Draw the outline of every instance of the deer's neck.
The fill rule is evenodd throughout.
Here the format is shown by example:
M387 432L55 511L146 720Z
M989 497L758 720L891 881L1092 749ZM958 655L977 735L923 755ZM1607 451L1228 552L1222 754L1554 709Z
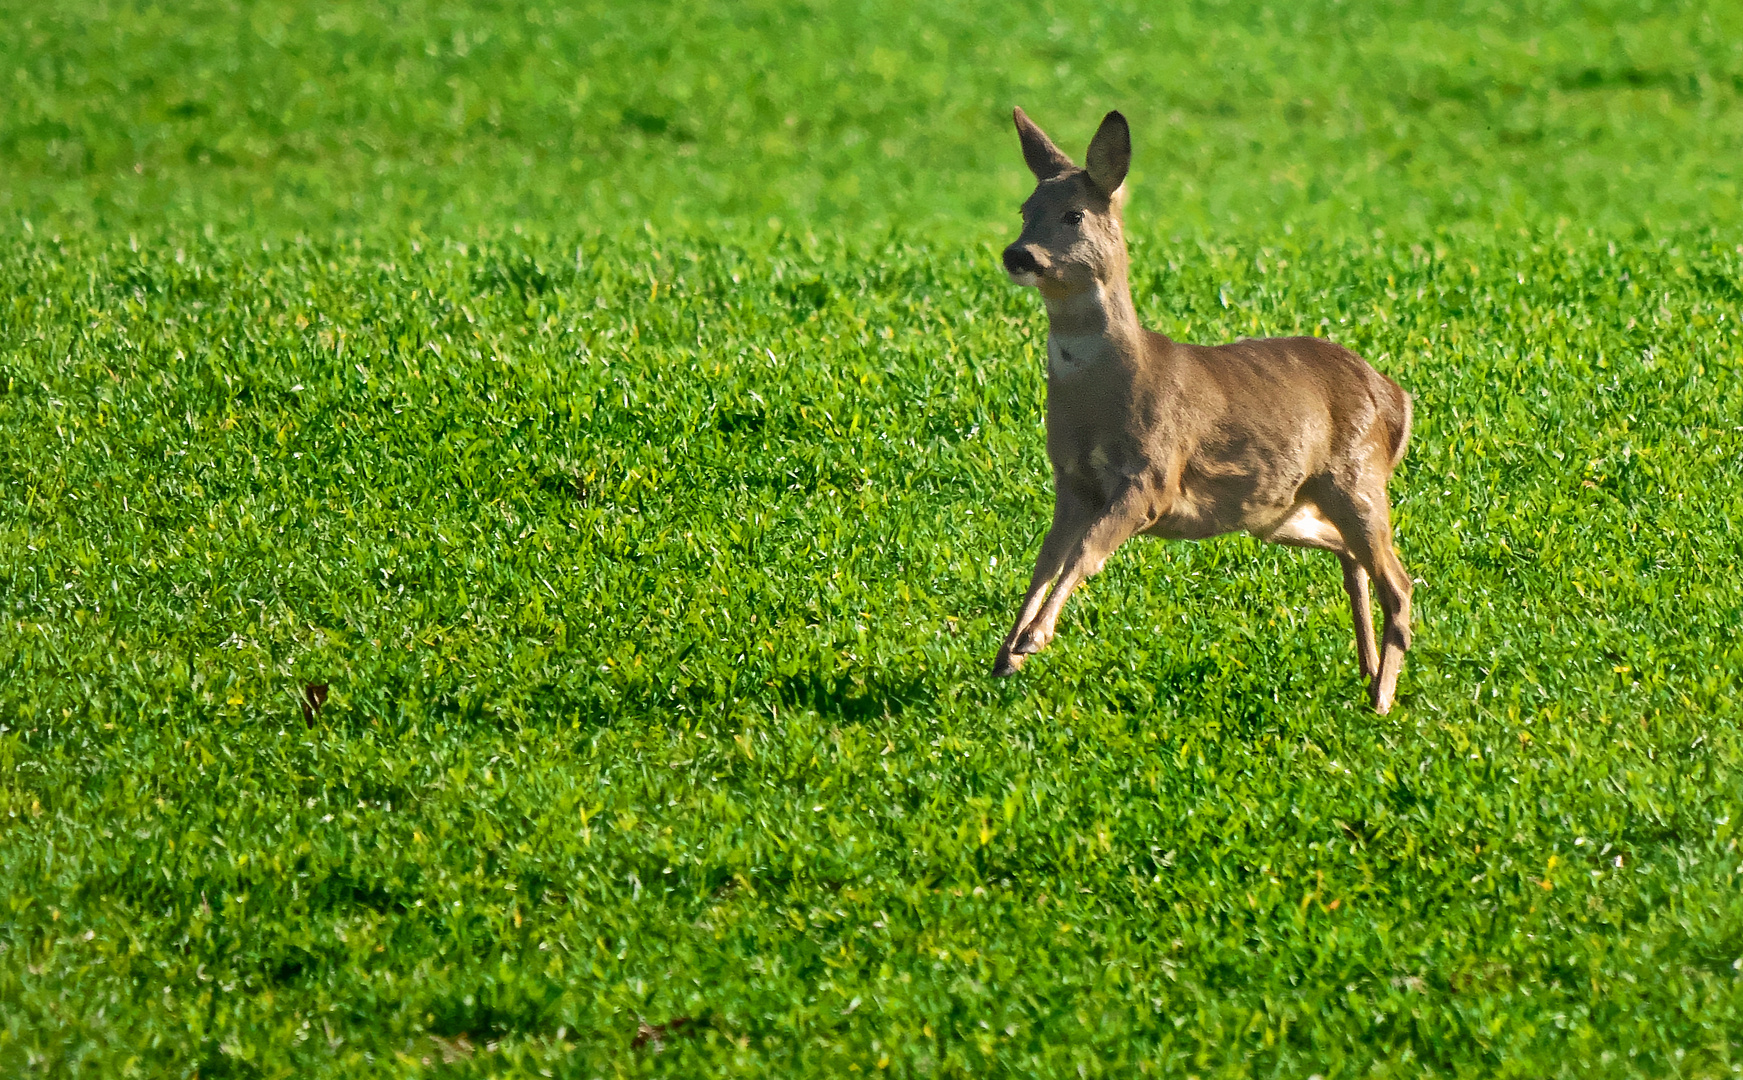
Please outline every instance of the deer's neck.
M1110 361L1136 361L1141 348L1141 330L1124 273L1108 280L1097 280L1089 287L1054 296L1043 294L1049 317L1048 351L1050 372L1056 375L1069 375L1088 367Z

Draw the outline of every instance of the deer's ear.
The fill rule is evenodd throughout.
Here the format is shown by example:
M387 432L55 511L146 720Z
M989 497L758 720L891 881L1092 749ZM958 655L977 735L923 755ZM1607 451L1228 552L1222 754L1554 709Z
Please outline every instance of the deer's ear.
M1086 167L1090 178L1103 193L1112 196L1120 187L1128 171L1131 157L1130 126L1119 111L1110 111L1104 118L1090 144L1086 157Z
M1073 163L1030 118L1018 106L1014 111L1014 119L1020 138L1025 162L1038 181L1049 180L1072 168Z

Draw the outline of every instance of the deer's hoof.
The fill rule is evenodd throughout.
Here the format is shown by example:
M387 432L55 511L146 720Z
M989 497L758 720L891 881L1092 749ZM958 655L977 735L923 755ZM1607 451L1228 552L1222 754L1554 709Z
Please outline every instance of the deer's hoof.
M1050 635L1045 635L1032 629L1026 631L1017 638L1010 651L1016 656L1024 656L1037 653L1043 649L1048 642Z
M1004 678L1016 674L1022 664L1023 657L1013 655L1008 652L1001 651L994 663L992 673L995 677Z

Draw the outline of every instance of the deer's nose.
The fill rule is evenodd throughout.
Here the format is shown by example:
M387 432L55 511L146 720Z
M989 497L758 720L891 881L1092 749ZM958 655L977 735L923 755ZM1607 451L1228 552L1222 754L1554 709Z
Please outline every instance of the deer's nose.
M1008 273L1013 274L1027 273L1039 275L1042 268L1032 252L1026 247L1013 244L1003 251L1003 264Z

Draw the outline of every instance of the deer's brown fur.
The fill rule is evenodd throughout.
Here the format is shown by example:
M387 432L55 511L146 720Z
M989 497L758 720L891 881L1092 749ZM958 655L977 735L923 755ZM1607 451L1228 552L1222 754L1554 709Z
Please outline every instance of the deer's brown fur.
M1387 484L1406 449L1412 416L1410 396L1354 353L1333 342L1307 337L1246 340L1214 347L1179 343L1140 326L1130 295L1121 210L1131 153L1128 124L1118 111L1104 117L1080 169L1018 108L1015 117L1024 156L1038 184L1023 206L1023 233L1004 251L1004 266L1014 282L1039 289L1048 314L1047 448L1055 476L1055 511L1018 618L998 653L994 673L1007 676L1052 639L1062 607L1073 590L1134 533L1193 540L1242 529L1270 542L1329 550L1338 556L1351 605L1358 657L1376 711L1389 710L1410 635L1411 581L1392 544ZM1370 578L1378 592L1385 628L1377 651L1369 599Z

